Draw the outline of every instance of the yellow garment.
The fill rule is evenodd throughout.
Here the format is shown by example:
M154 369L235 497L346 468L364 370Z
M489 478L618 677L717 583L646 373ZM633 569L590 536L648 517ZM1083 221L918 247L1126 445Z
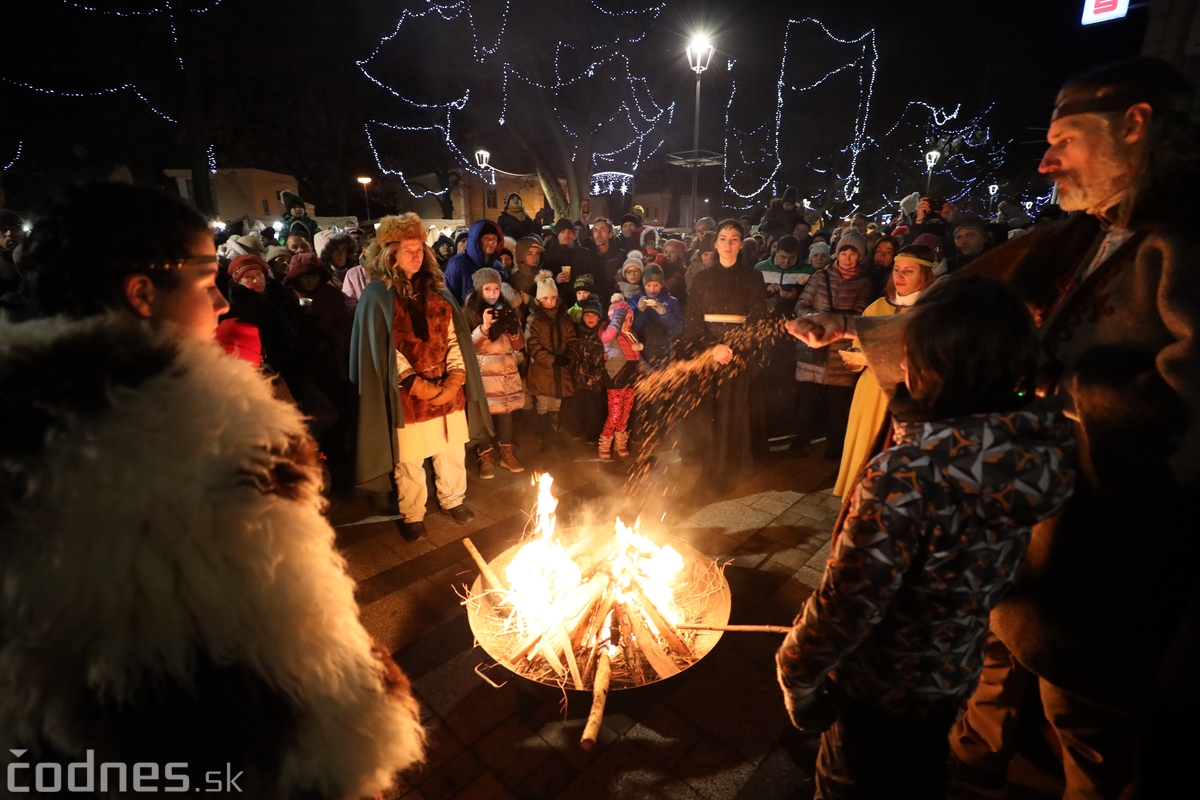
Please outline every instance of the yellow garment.
M833 495L842 496L868 456L870 448L883 422L888 402L870 367L864 368L856 386L850 410L841 463ZM895 306L884 297L878 299L866 308L862 316L867 317L892 315L910 309ZM856 338L853 346L862 347Z

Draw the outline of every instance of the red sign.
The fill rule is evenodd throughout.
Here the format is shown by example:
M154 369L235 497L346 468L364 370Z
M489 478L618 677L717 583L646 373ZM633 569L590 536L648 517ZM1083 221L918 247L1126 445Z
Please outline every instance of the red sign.
M1085 0L1082 20L1082 24L1086 25L1124 17L1128 13L1129 0Z

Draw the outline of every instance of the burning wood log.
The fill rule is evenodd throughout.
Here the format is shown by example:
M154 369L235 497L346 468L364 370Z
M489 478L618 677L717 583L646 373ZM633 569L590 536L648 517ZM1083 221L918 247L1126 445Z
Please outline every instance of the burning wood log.
M560 642L564 652L569 670L577 690L583 691L585 689L574 652L575 647L565 626L560 622L557 627L557 632L561 641Z
M593 687L593 701L581 740L581 748L589 751L593 749L598 739L611 679L611 661L607 645L600 647L600 652L597 664L596 678Z
M635 587L635 596L638 604L649 620L667 643L670 649L680 655L691 655L691 648L687 646L677 632L675 627L661 614L655 605L640 588Z
M679 667L665 654L654 636L636 613L628 613L626 616L629 622L636 644L660 678L668 678L680 672Z
M467 550L479 568L485 582L493 589L499 591L505 591L506 588L489 564L484 560L481 554L468 537L462 540L464 546Z

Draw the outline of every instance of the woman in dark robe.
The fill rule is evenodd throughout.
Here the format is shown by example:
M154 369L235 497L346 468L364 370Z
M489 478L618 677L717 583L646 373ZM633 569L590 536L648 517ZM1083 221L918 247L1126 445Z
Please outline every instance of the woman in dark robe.
M682 358L708 357L714 361L713 370L700 389L703 399L689 417L687 428L691 433L689 452L698 454L704 468L696 488L706 491L727 488L731 480L749 471L753 464L754 430L761 428L761 399L752 390L763 339L758 330L765 324L766 292L762 274L739 259L745 233L739 222L729 219L718 224L716 244L718 264L698 274L690 290L683 334L679 346Z

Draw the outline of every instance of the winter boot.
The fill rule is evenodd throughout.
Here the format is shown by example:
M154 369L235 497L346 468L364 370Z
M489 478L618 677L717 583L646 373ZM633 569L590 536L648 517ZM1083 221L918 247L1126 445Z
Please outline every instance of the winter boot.
M500 466L513 473L520 473L525 469L515 457L512 444L500 444Z
M478 455L479 477L485 480L494 478L494 464L493 460L494 452L492 446L485 449L480 449Z
M617 431L615 434L615 440L617 455L621 458L629 458L629 453L628 447L629 435L628 431Z
M610 460L613 442L613 436L606 436L602 434L599 439L599 458L603 460Z
M551 427L555 433L560 433L559 412L555 411L549 411L548 415L550 419L550 423Z

